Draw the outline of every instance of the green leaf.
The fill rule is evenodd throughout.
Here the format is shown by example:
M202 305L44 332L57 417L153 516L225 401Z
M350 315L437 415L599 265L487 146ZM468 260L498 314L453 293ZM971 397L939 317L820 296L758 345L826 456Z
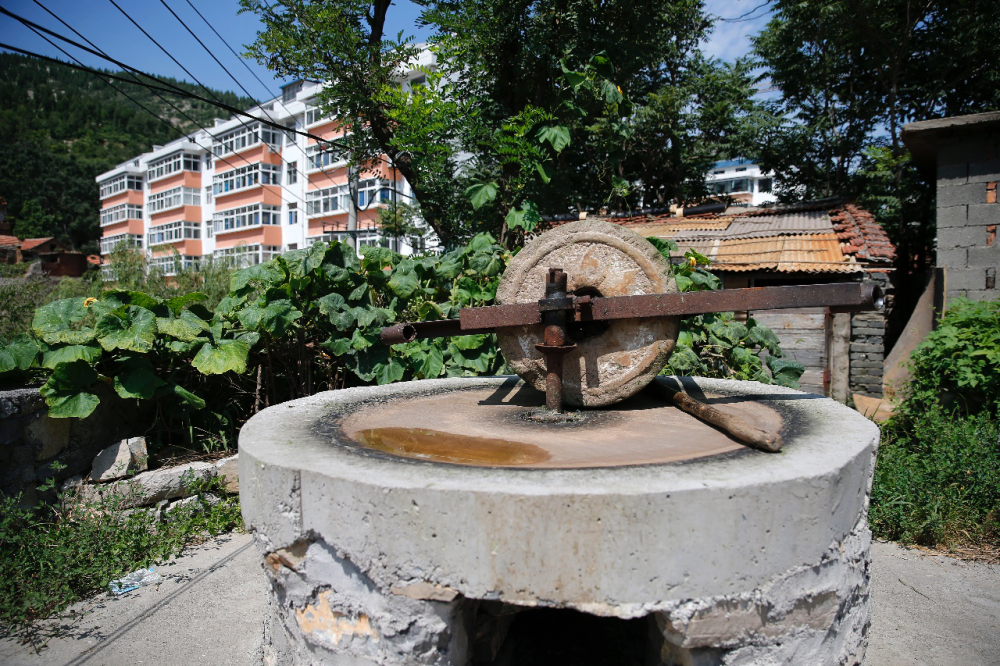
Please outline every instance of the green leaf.
M90 415L100 402L99 398L88 390L98 378L97 372L84 360L78 360L57 365L44 385L39 389L39 393L44 397L49 408L49 416L53 418L83 418Z
M102 348L107 351L116 349L127 350L145 353L152 349L157 330L156 317L150 310L133 305L129 305L114 312L106 314L99 318L95 326L95 333Z
M114 377L114 389L122 398L151 399L158 388L168 383L156 375L150 363L144 359L145 363L135 363L125 367Z
M804 366L799 362L768 355L766 359L767 366L771 371L774 381L780 385L794 388L798 388L798 380L804 372Z
M405 370L404 366L394 357L390 357L387 363L380 365L376 370L376 374L375 378L378 384L382 385L401 380L404 376Z
M556 153L562 152L571 142L571 135L570 130L567 126L561 125L547 125L538 130L538 138L541 143L548 142Z
M432 379L440 376L444 368L444 359L442 350L436 347L431 347L423 358L417 370L420 376L427 379Z
M23 371L31 367L40 350L39 344L29 336L23 334L15 337L5 348L0 349L0 373L7 372L16 369Z
M580 87L586 83L587 79L586 75L583 73L564 69L563 72L567 81L572 88L574 92L578 92Z
M183 310L177 319L159 318L156 320L158 332L183 341L190 341L195 339L210 329L209 324L189 310Z
M329 350L334 356L343 356L352 353L352 338L343 337L337 338L333 338L331 337L320 345Z
M181 399L182 401L195 409L200 409L204 408L206 404L204 400L195 394L174 383L171 383L166 386L170 393Z
M470 200L475 210L478 209L488 202L492 201L496 198L498 187L495 182L478 182L466 188L465 193Z
M199 292L193 292L169 299L165 303L175 317L179 315L185 306L197 302L207 300L208 297L204 294Z
M302 312L296 309L288 299L281 299L270 302L264 307L254 304L242 310L238 314L239 321L247 330L256 331L264 331L276 337L281 337L288 331L294 321L302 317Z
M332 292L317 300L321 313L328 316L332 313L342 311L347 305L346 300L340 293Z
M392 292L401 298L408 299L420 287L416 274L412 268L400 266L394 272L387 285Z
M554 174L554 170L552 166L547 163L538 162L535 166L538 174L544 184L548 184L551 181Z
M42 306L36 310L32 324L32 330L44 341L49 344L67 343L72 344L84 344L92 340L94 336L93 330L85 327L75 331L72 325L84 319L89 313L84 304L88 299L81 297L56 301Z
M264 263L251 266L238 271L232 276L230 285L231 291L236 291L252 284L258 287L266 287L276 283L281 283L285 281L285 276L283 271L272 260Z
M533 202L525 200L521 205L520 209L512 209L505 218L508 228L512 229L519 228L523 228L527 233L533 231L542 220L541 215L536 205Z
M605 79L601 82L600 93L603 100L606 104L617 104L623 100L623 96L619 91L616 85L610 81Z
M203 345L193 360L192 365L204 374L221 374L231 371L241 374L246 371L246 365L249 352L249 347L246 342L239 340L220 340L217 345L207 342Z
M68 346L51 348L43 354L42 367L49 368L54 368L61 363L68 363L78 360L83 360L90 364L97 362L102 355L102 351L100 347L79 345L72 345Z

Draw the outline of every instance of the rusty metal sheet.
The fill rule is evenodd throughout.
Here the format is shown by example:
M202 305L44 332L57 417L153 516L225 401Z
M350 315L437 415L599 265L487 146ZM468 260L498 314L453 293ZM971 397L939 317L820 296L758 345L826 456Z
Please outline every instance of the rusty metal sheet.
M779 272L846 273L862 272L863 268L843 252L835 233L794 236L778 236L767 238L743 239L703 239L687 240L675 239L681 249L671 254L679 258L689 247L712 259L710 270L737 272L759 270L771 270Z

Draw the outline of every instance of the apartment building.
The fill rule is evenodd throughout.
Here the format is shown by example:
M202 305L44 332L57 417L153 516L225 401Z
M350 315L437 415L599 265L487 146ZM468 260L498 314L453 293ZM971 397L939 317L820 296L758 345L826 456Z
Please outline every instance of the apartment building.
M395 201L412 202L411 188L385 158L356 171L349 169L345 153L324 143L289 130L305 131L321 139L334 140L344 136L344 127L321 112L315 99L323 84L298 80L282 87L282 95L247 111L263 122L238 116L222 121L134 158L97 177L99 187L102 261L107 265L111 251L122 242L145 249L150 267L160 268L166 275L175 274L178 266L193 267L208 258L226 258L243 267L264 262L285 251L307 247L318 240L350 242L356 246L383 245L407 255L436 245L436 239L395 238L381 232L378 212ZM404 89L421 84L424 74L415 68L399 78ZM415 66L433 66L433 55L425 51Z
M757 206L776 202L777 198L773 193L773 175L763 172L759 166L748 160L742 159L718 161L705 177L710 194L729 196L734 203L750 206Z

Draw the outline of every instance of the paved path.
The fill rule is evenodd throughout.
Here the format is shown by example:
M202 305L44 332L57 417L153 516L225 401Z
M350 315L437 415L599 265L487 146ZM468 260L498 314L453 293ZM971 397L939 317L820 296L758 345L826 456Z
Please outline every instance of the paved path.
M41 653L9 641L0 641L0 664L33 666L50 665L119 666L141 664L145 666L208 665L252 666L261 664L262 617L265 606L265 584L255 549L248 535L231 534L190 550L182 557L158 569L166 580L157 587L144 588L115 599L104 594L79 608L90 607L90 613L76 624L67 624L68 636L51 641ZM866 662L869 666L994 666L1000 663L1000 566L971 563L940 556L929 556L886 543L873 545L873 620Z

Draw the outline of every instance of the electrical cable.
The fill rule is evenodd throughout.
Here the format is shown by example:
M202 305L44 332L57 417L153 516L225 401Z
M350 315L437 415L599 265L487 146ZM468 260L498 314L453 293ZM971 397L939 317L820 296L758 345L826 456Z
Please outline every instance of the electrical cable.
M283 131L287 131L313 139L320 143L344 149L347 147L334 140L325 139L307 132L292 130L282 125L265 120L222 102L213 101L119 61L109 56L30 21L0 6L0 13L11 17L27 26L36 28L49 35L109 62L130 73L137 74L156 82L160 85L145 83L140 84L147 88L196 100L220 108L238 116L249 118ZM76 65L6 44L0 44L1 48L38 58L90 73L111 78L135 85L136 81L128 79L82 65Z

